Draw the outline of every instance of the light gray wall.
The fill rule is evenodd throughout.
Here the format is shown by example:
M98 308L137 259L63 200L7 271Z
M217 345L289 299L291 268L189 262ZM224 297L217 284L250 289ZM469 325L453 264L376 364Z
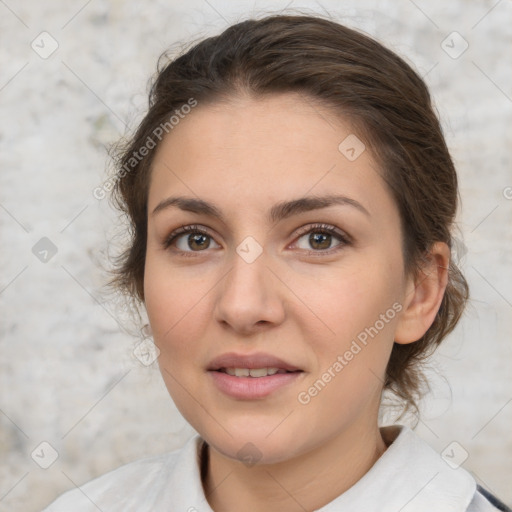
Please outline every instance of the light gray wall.
M0 120L0 218L1 234L0 269L1 337L0 346L0 511L37 511L61 492L131 460L180 447L192 433L169 399L156 367L144 367L132 354L135 341L119 329L123 314L100 293L108 254L122 239L112 237L120 232L107 201L93 198L93 190L103 181L106 161L105 144L117 139L125 130L125 123L134 128L146 105L146 84L159 54L171 44L215 33L231 23L254 13L303 8L325 14L324 8L340 21L367 31L402 55L422 73L431 87L459 173L463 206L460 218L459 250L472 293L471 304L460 325L434 358L433 393L426 402L418 432L441 453L453 440L460 456L464 448L469 455L464 464L480 482L512 505L512 394L511 361L512 267L511 263L512 187L511 161L512 65L512 2L446 0L271 2L199 0L177 1L51 1L0 2ZM51 462L52 449L40 442L49 442L59 457L46 471L35 463ZM470 46L459 56L466 43L452 32L457 31ZM54 41L59 45L48 57ZM38 36L44 30L52 36Z

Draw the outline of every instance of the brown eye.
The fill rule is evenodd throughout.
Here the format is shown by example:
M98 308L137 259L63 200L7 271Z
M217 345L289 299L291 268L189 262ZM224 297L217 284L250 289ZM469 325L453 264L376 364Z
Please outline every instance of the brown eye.
M185 236L185 241L188 247L193 250L197 249L200 250L207 249L210 244L210 239L208 236L201 233L189 235ZM180 250L184 250L183 247L179 247L178 243L177 246Z
M210 248L211 242L215 243L210 235L203 229L197 226L184 226L170 234L164 242L164 248L168 248L172 246L176 247L176 252L190 253L191 252L201 252L209 248Z
M302 249L312 252L317 252L319 253L326 252L330 253L349 244L349 238L332 226L321 224L323 225L311 226L307 227L305 232L298 238L297 246Z
M311 233L309 236L308 243L315 249L323 249L321 250L329 249L332 241L332 235L324 233Z

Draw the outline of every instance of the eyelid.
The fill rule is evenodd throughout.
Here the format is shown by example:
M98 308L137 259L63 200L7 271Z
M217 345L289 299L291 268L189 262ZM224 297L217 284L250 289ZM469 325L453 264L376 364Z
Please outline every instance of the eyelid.
M349 234L333 225L328 224L324 223L313 223L303 226L297 230L296 237L300 237L310 232L314 232L316 230L320 232L324 231L330 234L336 235L338 237L343 241L350 244L353 240Z

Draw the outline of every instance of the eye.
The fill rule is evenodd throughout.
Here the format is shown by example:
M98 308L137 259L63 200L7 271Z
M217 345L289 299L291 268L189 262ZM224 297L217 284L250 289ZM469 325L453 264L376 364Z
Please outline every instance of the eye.
M316 253L320 255L326 253L330 254L340 249L345 246L350 244L350 237L333 226L324 224L318 224L304 227L299 232L299 238L297 242L298 248L306 250L310 253ZM339 241L336 245L331 245L337 240Z
M299 231L299 238L296 243L299 248L308 251L309 254L319 255L330 254L339 250L351 243L351 238L347 235L333 226L325 224L316 224L303 227ZM176 247L175 252L179 252L191 256L195 253L203 252L211 247L212 241L218 249L220 247L214 240L207 230L198 225L187 225L181 227L174 231L164 240L163 245L165 249L169 249L172 245Z
M204 228L197 225L186 225L174 231L164 240L163 245L166 250L174 244L177 248L177 252L188 253L201 252L209 248L213 239ZM219 248L220 246L214 242Z

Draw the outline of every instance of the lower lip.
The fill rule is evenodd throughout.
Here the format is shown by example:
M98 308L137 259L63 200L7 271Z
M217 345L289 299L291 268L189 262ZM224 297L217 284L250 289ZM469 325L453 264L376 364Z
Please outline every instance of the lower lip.
M218 389L231 397L238 399L258 399L263 398L295 381L304 372L293 372L261 377L240 377L232 376L226 373L217 371L208 371Z

